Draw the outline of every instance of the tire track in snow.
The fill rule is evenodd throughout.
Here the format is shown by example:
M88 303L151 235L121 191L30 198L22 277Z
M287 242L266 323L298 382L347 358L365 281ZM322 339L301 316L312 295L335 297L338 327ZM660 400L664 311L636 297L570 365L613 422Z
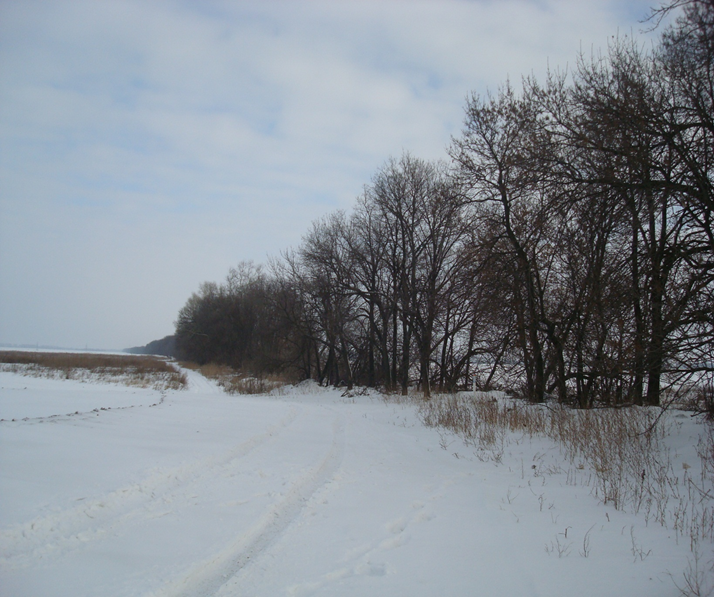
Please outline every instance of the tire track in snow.
M427 524L436 518L433 505L443 499L449 487L453 485L461 475L457 475L444 480L437 489L418 499L412 499L402 508L403 516L391 519L383 524L383 535L377 537L368 544L351 549L342 559L342 565L336 567L313 581L306 581L287 587L286 594L295 597L312 594L352 577L367 576L378 577L394 572L386 556L388 552L402 547L411 541L411 529L419 525ZM339 590L336 586L333 594L339 594Z
M98 497L90 499L80 498L81 503L61 511L47 514L8 529L0 530L0 569L16 569L32 565L40 559L60 557L115 532L124 525L154 517L152 506L161 500L168 501L174 491L187 493L186 488L220 475L223 470L273 438L280 432L294 422L300 413L300 409L292 407L284 418L261 433L253 436L227 452L166 469L157 469L140 482L130 484Z
M214 381L207 378L199 372L191 369L183 368L178 369L186 375L188 382L187 388L191 393L210 394L208 395L223 394L224 390Z
M241 571L257 560L276 538L282 534L298 516L311 496L327 483L340 467L344 454L345 436L344 421L337 415L332 426L332 441L328 452L320 462L298 478L279 501L273 503L253 526L211 557L193 565L186 574L174 580L150 595L152 597L176 597L180 596L203 597L215 595L233 595L239 588Z

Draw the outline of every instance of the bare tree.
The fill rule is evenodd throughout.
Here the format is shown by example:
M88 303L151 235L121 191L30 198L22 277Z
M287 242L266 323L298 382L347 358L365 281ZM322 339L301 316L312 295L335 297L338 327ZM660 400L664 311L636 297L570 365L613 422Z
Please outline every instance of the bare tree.
M528 145L533 141L536 132L534 107L528 96L518 97L510 86L506 84L495 97L490 96L484 99L472 95L467 104L465 128L461 137L453 141L450 154L459 168L463 183L469 188L472 203L481 205L479 218L484 226L497 232L499 242L492 245L510 259L510 267L506 270L513 281L511 299L517 323L517 337L522 353L526 376L526 393L530 399L539 402L544 400L546 389L546 377L543 335L541 331L539 276L535 259L540 233L537 223L547 223L546 205L547 199L539 185L540 178L530 166Z

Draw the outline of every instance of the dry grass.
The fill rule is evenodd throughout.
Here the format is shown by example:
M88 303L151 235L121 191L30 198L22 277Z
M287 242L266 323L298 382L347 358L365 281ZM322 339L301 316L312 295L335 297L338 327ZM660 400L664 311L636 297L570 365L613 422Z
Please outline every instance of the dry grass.
M172 389L185 389L187 382L186 376L170 363L160 357L140 355L123 355L84 353L54 353L15 351L0 351L0 371L6 371L34 377L75 380L85 382L96 382L115 383L135 387L151 388L161 391Z
M500 461L507 445L524 437L545 436L559 443L564 457L568 483L589 485L597 498L619 509L643 514L647 523L653 520L673 531L677 539L688 540L693 553L701 541L714 541L714 437L709 425L699 442L700 472L695 476L690 472L694 468L686 464L682 471L674 471L672 454L664 441L672 427L677 425L677 419L652 409L634 407L617 409L576 410L560 406L533 405L513 399L495 398L490 394L463 394L439 396L420 404L420 414L425 424L446 429L458 434L475 447L481 458Z
M205 364L200 366L194 363L181 363L182 366L198 371L207 378L215 380L225 391L231 394L266 394L272 391L280 388L290 383L287 378L276 375L257 377L251 376L235 370L229 366L212 363Z

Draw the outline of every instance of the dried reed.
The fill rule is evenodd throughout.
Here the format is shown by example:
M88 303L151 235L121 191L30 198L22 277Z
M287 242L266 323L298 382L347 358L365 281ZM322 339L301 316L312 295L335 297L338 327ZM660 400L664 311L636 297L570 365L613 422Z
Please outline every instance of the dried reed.
M83 353L60 353L17 351L0 351L0 371L7 371L33 377L74 380L88 382L99 382L118 383L124 385L151 388L161 391L186 388L187 377L170 362L156 356Z
M653 520L674 531L677 540L684 538L689 541L692 551L702 541L714 541L714 438L708 425L699 442L700 473L694 478L688 465L680 472L674 470L672 455L664 440L677 423L676 419L653 409L634 407L615 409L574 410L560 405L537 405L483 393L437 396L428 401L420 401L419 412L426 425L449 429L474 446L481 458L501 461L506 445L523 437L544 436L552 439L560 446L566 463L568 482L588 484L597 498L619 509L643 514L646 521ZM586 468L593 474L582 474Z

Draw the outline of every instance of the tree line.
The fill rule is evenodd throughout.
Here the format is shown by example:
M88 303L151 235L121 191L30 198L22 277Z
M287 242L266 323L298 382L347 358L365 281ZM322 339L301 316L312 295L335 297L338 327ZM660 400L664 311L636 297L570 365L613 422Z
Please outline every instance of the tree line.
M585 407L603 404L660 404L665 389L710 381L714 370L714 193L714 0L678 0L652 14L655 20L678 7L680 15L661 35L656 47L645 49L629 37L615 39L603 55L580 56L572 72L551 72L542 83L529 76L518 91L507 82L495 94L468 98L464 128L448 149L448 161L430 162L408 154L389 159L373 176L349 213L339 211L314 222L298 247L284 252L265 267L244 263L231 270L223 284L205 283L182 307L175 325L179 356L199 363L222 362L257 375L282 373L327 384L358 384L405 393L415 385L428 397L433 390L449 391L475 383L482 388L502 387L538 403L550 396Z

